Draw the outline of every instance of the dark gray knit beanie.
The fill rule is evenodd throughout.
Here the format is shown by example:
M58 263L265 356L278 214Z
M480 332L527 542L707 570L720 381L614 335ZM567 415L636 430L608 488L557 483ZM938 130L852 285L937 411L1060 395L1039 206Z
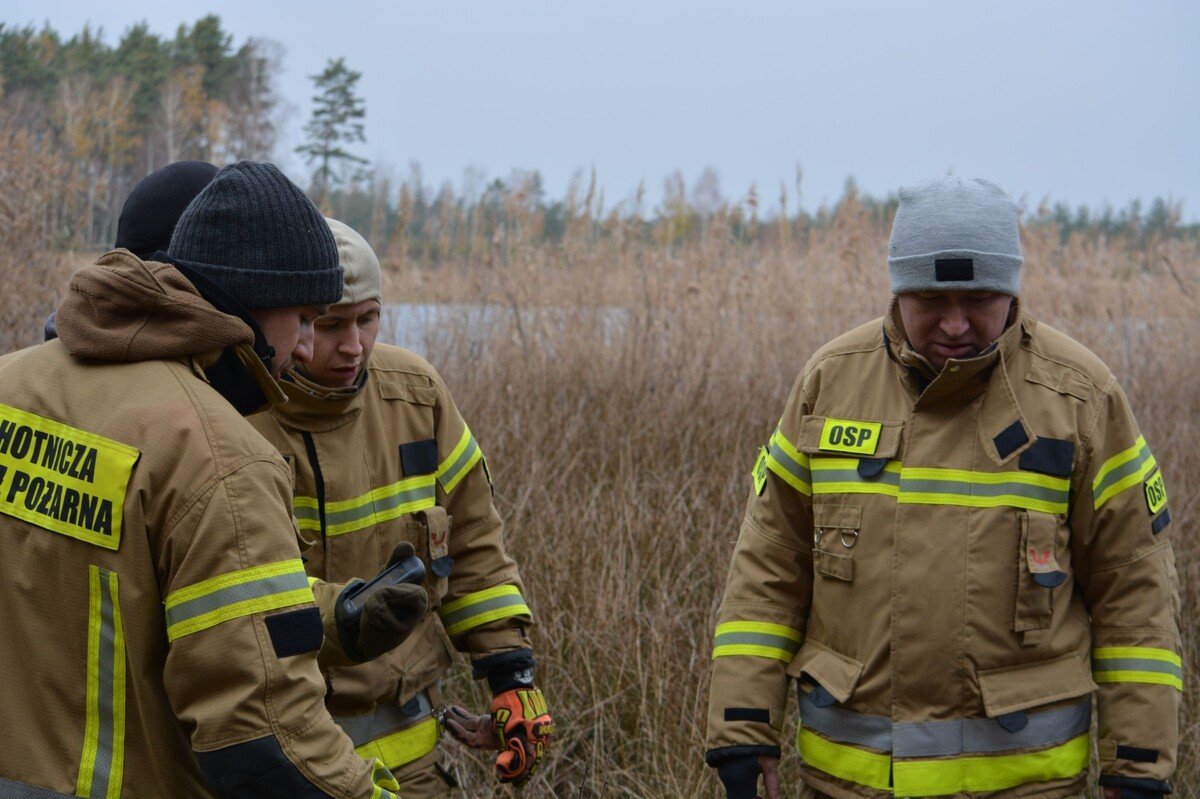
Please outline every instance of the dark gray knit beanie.
M994 291L1017 296L1020 288L1020 271L1023 261L1019 237L1017 208L1004 191L989 181L977 178L944 177L902 189L890 239L888 263L892 292L965 290Z
M336 243L322 215L304 193L272 163L242 161L223 168L210 183L186 208L174 229L167 255L206 277L250 309L332 304L341 299L344 270L339 266Z

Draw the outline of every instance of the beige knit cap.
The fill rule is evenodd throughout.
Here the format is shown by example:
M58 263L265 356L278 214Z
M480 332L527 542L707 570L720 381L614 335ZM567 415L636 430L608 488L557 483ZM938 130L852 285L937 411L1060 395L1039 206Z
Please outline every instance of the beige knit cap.
M370 246L362 236L344 223L330 218L325 218L336 242L339 264L344 270L344 289L341 299L336 305L353 305L373 298L382 305L381 272L380 262Z

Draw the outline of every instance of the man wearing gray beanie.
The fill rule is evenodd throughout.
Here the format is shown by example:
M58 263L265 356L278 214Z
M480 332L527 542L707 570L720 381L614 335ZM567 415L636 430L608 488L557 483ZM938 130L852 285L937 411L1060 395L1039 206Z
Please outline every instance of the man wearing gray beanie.
M889 246L888 266L894 299L887 313L818 349L800 374L779 423L753 468L750 497L716 623L706 751L731 799L755 797L760 776L771 799L781 796L778 762L789 677L799 681L801 773L806 797L961 797L1075 799L1087 789L1088 763L1095 746L1105 799L1159 799L1170 792L1177 754L1182 683L1179 606L1165 480L1112 372L1085 347L1027 314L1019 297L1022 257L1016 208L1001 189L984 179L941 178L901 190ZM1091 739L1094 694L1098 737Z
M186 206L167 252L147 260L117 248L74 275L56 317L59 338L0 358L0 536L6 544L0 572L0 679L15 687L0 705L0 796L120 796L130 799L195 796L394 799L398 784L384 765L360 757L324 707L325 686L316 661L324 630L297 544L290 465L242 416L285 399L272 375L311 355L312 321L341 296L342 273L330 229L302 192L271 164L243 162L226 167ZM428 602L421 590L396 593L384 589L363 602L358 641L395 646L423 616Z

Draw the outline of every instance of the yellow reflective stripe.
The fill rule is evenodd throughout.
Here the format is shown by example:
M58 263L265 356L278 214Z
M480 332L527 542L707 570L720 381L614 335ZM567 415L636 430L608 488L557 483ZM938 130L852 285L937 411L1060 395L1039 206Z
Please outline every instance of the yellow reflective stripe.
M1143 437L1139 436L1134 445L1111 457L1103 463L1093 481L1093 499L1094 509L1098 509L1110 499L1128 489L1141 483L1157 464Z
M1150 647L1100 647L1093 650L1093 660L1135 658L1163 661L1181 667L1183 662L1181 656L1170 650Z
M249 615L313 601L313 594L301 560L293 559L227 573L186 587L168 594L165 603L168 640L172 641L227 621Z
M903 480L940 480L985 485L1016 483L1058 490L1069 490L1069 478L1057 477L1022 471L1008 471L995 473L941 468L915 467L904 467L902 471Z
M812 478L809 468L810 464L809 457L799 452L777 428L770 439L766 453L766 467L799 492L807 496L812 496Z
M326 535L340 535L364 529L436 505L435 476L431 474L406 478L349 499L325 503ZM317 532L321 530L319 503L315 497L298 496L293 499L293 512L300 530Z
M887 462L879 474L869 479L860 477L857 471L860 461L856 458L822 457L814 457L811 464L813 479L813 494L820 495L842 493L865 494L880 494L894 497L898 496L902 466L900 461L894 460Z
M482 451L468 428L464 426L464 430L459 441L449 455L438 466L436 476L446 494L451 493L458 484L482 458Z
M447 634L453 636L494 620L519 615L532 615L518 588L512 585L502 585L467 595L438 608L438 613L446 629Z
M1090 753L1089 735L1084 734L1060 745L1039 751L1011 755L981 756L917 761L897 760L893 762L894 791L897 795L934 796L967 792L999 791L1029 783L1071 778L1087 770Z
M798 630L776 623L748 621L732 621L718 625L714 634L713 658L739 655L761 657L789 663L801 646L803 638Z
M318 582L321 582L320 578L310 576L306 579L311 590Z
M89 569L89 599L86 700L84 742L75 795L97 799L120 799L123 776L126 706L126 658L123 623L120 610L117 574L92 565Z
M389 769L395 769L419 759L435 749L440 735L439 725L436 717L431 716L425 720L413 726L385 736L357 747L355 751L365 759L374 758Z
M1169 686L1183 692L1183 683L1181 678L1170 674L1154 672L1127 670L1112 670L1114 671L1093 672L1093 679L1098 683L1134 683L1157 684Z
M891 791L891 772L892 758L887 754L880 754L833 742L804 729L799 729L796 746L805 764L831 775L857 784L885 791Z

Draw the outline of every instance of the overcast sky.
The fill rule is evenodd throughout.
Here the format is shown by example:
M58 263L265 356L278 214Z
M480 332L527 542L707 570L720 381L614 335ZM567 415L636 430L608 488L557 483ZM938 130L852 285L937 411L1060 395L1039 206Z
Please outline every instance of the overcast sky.
M288 126L293 146L308 113L312 76L331 57L343 56L359 72L368 112L364 155L405 170L410 160L421 162L427 183L462 182L465 168L504 178L514 169L541 170L551 196L562 194L575 170L594 168L610 203L629 197L643 179L654 201L666 175L680 169L690 184L707 164L719 171L724 195L738 199L755 182L766 206L777 201L781 180L794 192L796 164L803 168L803 204L810 209L837 196L851 174L863 190L880 196L916 179L947 172L990 177L1033 206L1044 197L1094 205L1167 196L1183 201L1185 220L1200 220L1200 4L1194 0L1142 2L907 0L900 2L654 2L650 0L466 2L283 2L162 0L6 0L0 19L9 24L48 22L68 36L88 21L104 27L109 42L139 19L165 35L209 12L218 14L239 43L250 36L274 38L287 48L280 91L297 109ZM292 156L284 166L298 174L303 164Z

